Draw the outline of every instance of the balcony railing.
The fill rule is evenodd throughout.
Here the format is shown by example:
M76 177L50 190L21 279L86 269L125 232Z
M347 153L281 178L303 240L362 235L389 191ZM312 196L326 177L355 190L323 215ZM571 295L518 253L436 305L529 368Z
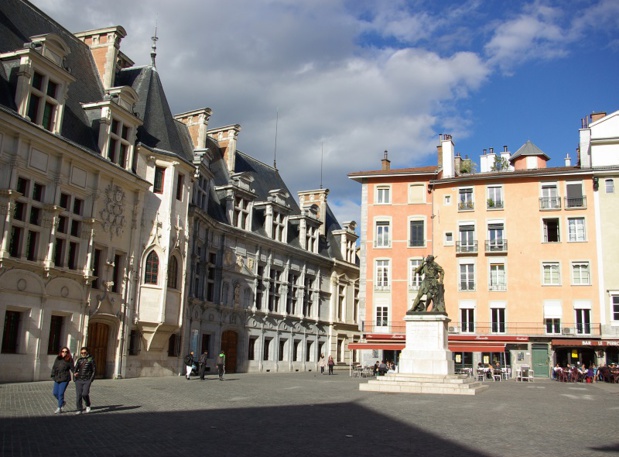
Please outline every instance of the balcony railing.
M508 248L508 241L504 239L499 240L486 240L485 245L485 253L503 253L507 252Z
M561 201L560 197L540 197L539 200L540 206L540 210L554 210L561 209Z
M568 209L585 209L586 207L586 198L587 197L583 196L582 197L572 198L565 197L564 202L565 208Z
M458 203L458 210L461 211L473 211L475 206L473 201L462 201Z
M576 338L597 337L601 337L601 324L597 323L585 324L581 324L571 323L561 324L559 332L548 332L546 324L542 323L518 322L495 323L489 322L461 323L456 321L451 321L448 329L450 334L462 334L478 336L498 335L511 336L539 336ZM363 321L361 331L366 334L373 333L403 336L406 332L405 323L402 321L379 322L386 325L377 325L377 321Z
M488 199L487 202L487 209L492 209L496 210L505 208L504 207L504 203L502 200L498 200Z
M476 241L468 241L466 242L456 242L456 253L477 253L478 251L478 242Z

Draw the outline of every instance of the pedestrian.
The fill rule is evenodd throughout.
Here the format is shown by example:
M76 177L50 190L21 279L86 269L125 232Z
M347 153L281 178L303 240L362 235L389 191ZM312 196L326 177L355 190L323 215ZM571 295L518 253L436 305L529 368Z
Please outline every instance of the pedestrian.
M185 366L186 370L186 375L185 375L187 380L190 380L190 376L193 368L194 362L194 352L190 350L190 353L185 356L184 361Z
M91 410L91 402L89 394L91 385L94 379L96 372L96 365L93 357L90 355L87 347L82 347L80 351L80 356L75 363L74 379L76 390L76 414L89 413ZM87 407L83 410L83 401Z
M219 380L223 382L223 378L225 370L225 354L223 350L220 350L220 351L217 357L216 362L218 370Z
M330 355L327 363L328 365L329 375L333 375L334 374L333 371L334 365L335 365L333 357Z
M198 360L200 381L205 379L205 371L206 369L208 352L205 350L200 356Z
M320 372L322 376L324 373L325 368L326 364L326 360L324 356L325 355L321 353L318 364L320 368Z
M65 405L64 395L68 385L71 380L71 374L74 370L74 362L69 350L67 347L63 347L54 362L51 372L51 377L54 381L53 392L54 397L57 399L57 407L54 413L57 414L62 413Z

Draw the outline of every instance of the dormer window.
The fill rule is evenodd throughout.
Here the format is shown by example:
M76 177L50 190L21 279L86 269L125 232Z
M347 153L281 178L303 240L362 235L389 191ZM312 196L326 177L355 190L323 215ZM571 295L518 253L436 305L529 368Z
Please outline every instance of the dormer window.
M17 72L17 85L15 95L15 101L19 114L34 123L53 133L59 133L61 128L65 101L68 85L76 80L65 67L65 59L70 50L61 38L54 34L31 36L31 42L25 43L24 48L14 52L5 53L0 55L0 60L4 62L19 61L19 68Z
M59 84L55 82L48 77L36 71L35 71L32 78L27 114L31 121L50 131L56 131L54 128L58 108L60 104L57 99Z
M132 127L124 124L121 120L113 119L111 125L107 150L108 159L112 162L124 168L127 166L127 160L132 144L130 140L131 139Z
M282 242L284 241L283 237L285 232L285 216L281 213L273 210L272 234L274 240Z
M247 229L247 224L249 217L249 207L250 201L240 196L236 196L234 200L233 225L241 229Z

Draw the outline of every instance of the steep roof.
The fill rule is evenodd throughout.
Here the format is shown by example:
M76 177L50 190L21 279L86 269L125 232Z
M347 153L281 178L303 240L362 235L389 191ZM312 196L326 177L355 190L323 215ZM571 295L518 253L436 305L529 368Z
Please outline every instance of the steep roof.
M529 156L538 156L543 158L546 160L550 160L550 157L547 155L538 147L529 140L522 146L511 156L509 160L512 161L520 157Z

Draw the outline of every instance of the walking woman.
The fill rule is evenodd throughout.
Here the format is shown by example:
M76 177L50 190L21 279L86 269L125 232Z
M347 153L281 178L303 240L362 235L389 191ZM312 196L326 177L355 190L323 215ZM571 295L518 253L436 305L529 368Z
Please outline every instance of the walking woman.
M74 370L74 363L70 351L67 347L63 347L54 362L51 372L51 377L54 381L53 392L54 397L57 399L57 407L54 413L58 414L63 412L63 407L65 406L64 395L68 385L71 380L71 374Z
M74 378L76 390L76 414L89 413L91 409L91 403L89 393L91 384L94 379L96 371L96 366L93 357L90 355L87 347L81 347L80 356L75 363ZM83 412L83 402L85 402L86 407Z

